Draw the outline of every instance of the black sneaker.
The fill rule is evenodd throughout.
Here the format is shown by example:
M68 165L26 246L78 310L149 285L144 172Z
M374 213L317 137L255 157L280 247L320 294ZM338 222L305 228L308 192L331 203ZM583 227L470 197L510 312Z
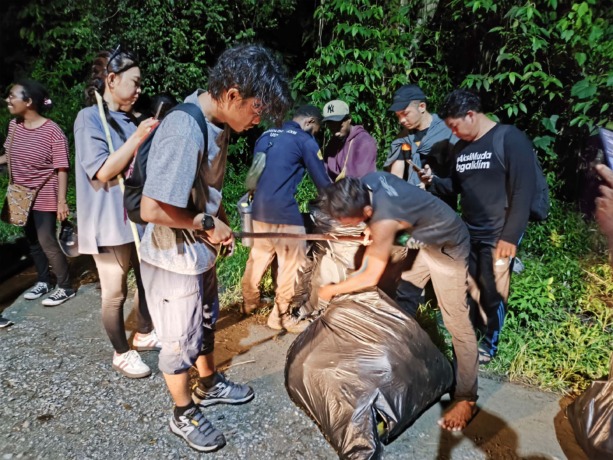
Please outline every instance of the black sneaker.
M51 291L51 287L47 283L43 282L37 282L29 291L24 294L24 298L27 300L34 300Z
M185 439L189 446L196 450L203 452L212 452L225 446L226 442L224 435L218 430L206 419L197 406L187 410L178 420L172 415L170 421L170 430L175 434Z
M42 306L56 306L61 304L68 300L76 295L76 290L72 289L57 288L50 296L42 301Z
M254 398L254 392L252 388L247 385L234 383L226 378L224 374L217 373L221 380L211 388L207 390L202 389L198 384L193 388L192 398L195 403L202 407L205 407L220 403L231 404L235 405L248 402Z
M13 322L1 316L0 317L0 328L3 328L11 326L14 324Z

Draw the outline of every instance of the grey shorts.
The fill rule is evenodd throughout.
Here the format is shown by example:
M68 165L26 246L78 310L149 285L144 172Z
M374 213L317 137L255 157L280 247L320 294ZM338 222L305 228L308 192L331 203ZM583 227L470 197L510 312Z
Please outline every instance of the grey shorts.
M214 346L214 328L220 312L215 267L200 275L183 275L160 268L141 261L141 275L147 298L150 313L158 336L162 346L159 356L159 369L166 374L177 374L185 372L196 362L198 356L212 353Z

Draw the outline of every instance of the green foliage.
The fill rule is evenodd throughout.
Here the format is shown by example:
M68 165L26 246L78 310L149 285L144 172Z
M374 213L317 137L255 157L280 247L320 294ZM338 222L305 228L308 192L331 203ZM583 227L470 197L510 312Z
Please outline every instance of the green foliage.
M298 73L294 81L294 95L307 94L309 102L322 106L331 99L341 99L349 104L354 122L365 126L378 141L381 149L385 149L398 130L395 118L387 111L396 88L408 82L419 82L425 91L429 91L435 102L438 94L449 88L449 81L435 46L430 46L435 37L426 30L427 19L431 13L427 5L417 1L401 2L393 1L384 7L379 2L372 0L361 0L353 2L335 0L321 3L314 15L320 26L319 34L320 38L314 58L308 61L305 68ZM434 50L435 55L429 54L427 50Z
M503 122L510 122L527 131L541 152L541 161L550 169L557 171L558 178L573 177L578 169L578 160L574 153L582 150L589 135L594 134L596 127L605 125L610 118L610 106L613 101L613 68L610 63L613 52L613 27L610 22L612 9L595 0L576 2L559 2L555 0L539 0L535 2L476 0L450 0L453 23L461 28L468 38L464 43L458 43L455 34L449 30L445 39L447 56L458 52L458 46L479 47L479 58L467 66L466 62L452 63L453 68L461 67L462 85L480 92L485 105L498 114ZM563 193L575 193L567 189Z
M80 106L90 60L98 50L112 48L119 42L136 51L141 59L145 94L167 91L180 98L195 88L206 86L206 69L226 46L240 41L259 41L284 51L286 61L293 64L295 99L321 106L330 99L341 98L350 105L355 122L364 125L379 142L379 165L398 129L395 117L387 111L394 91L404 83L418 83L429 97L428 105L431 112L452 88L461 85L480 92L485 108L496 120L517 125L533 139L551 185L559 195L575 198L579 192L572 189L580 163L578 154L595 127L610 121L613 42L612 9L597 0L570 1L556 0L517 1L471 0L330 0L318 2L313 18L300 17L307 3L294 0L190 0L110 0L105 2L61 0L9 0L11 14L20 11L10 29L19 28L22 45L6 61L23 63L22 73L45 83L56 106L49 116L63 128L73 146L72 125ZM611 270L600 255L606 247L596 231L567 205L555 200L549 220L530 225L520 250L526 269L512 280L511 308L502 335L501 352L488 369L511 378L557 390L576 390L605 373L611 344ZM248 140L244 136L232 142L223 197L233 229L240 228L235 203L244 192L244 165L252 155ZM218 261L223 305L240 302L240 282L249 250L238 243L235 256ZM300 185L297 199L303 212L317 193L310 179ZM0 223L0 241L17 237L23 230ZM290 31L304 39L303 47L294 44L278 30ZM5 110L0 113L0 138L4 138L9 117ZM70 185L68 200L74 210L74 184ZM267 293L273 287L269 274L262 285ZM6 179L0 176L0 200L6 188ZM423 315L435 324L435 315Z
M606 374L613 343L612 331L613 317L609 303L611 298L611 267L601 258L591 255L590 249L597 248L601 241L593 227L585 223L578 214L569 210L567 206L554 199L551 217L546 222L529 226L520 254L525 267L521 274L513 276L509 301L509 310L501 336L500 353L487 370L506 375L511 379L558 391L578 391L588 386L590 381Z

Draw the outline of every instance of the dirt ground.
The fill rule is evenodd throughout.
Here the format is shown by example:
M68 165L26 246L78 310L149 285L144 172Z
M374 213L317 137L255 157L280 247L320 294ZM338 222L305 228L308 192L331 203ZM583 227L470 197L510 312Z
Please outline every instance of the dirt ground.
M110 367L111 349L100 322L99 291L94 283L81 285L77 297L57 308L43 308L38 301L30 302L18 297L3 313L17 324L0 332L0 455L2 459L27 458L104 458L198 458L197 454L167 430L167 421L172 405L157 367L157 355L153 351L142 355L155 373L147 379L131 381L116 374ZM256 391L255 401L243 406L213 406L206 415L226 434L228 445L221 450L205 457L225 459L333 459L338 457L313 422L289 400L284 384L285 353L295 336L268 330L265 315L242 317L235 306L222 310L216 341L216 364L234 380L250 383ZM436 423L444 408L445 401L434 405L396 440L384 449L383 459L567 459L582 460L587 458L576 443L563 409L569 401L560 396L486 378L480 378L480 412L464 432L453 434L441 431ZM32 272L16 276L9 285L21 292L30 286ZM92 280L85 269L76 275L85 281ZM2 284L0 293L7 293L7 284Z

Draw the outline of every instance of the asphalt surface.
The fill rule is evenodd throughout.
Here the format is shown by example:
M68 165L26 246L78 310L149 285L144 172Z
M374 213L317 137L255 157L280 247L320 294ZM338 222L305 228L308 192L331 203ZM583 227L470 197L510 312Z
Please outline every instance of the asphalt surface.
M0 331L0 459L130 459L199 458L199 454L170 432L167 425L173 405L157 366L157 352L146 352L141 355L154 372L150 378L132 380L122 377L111 368L112 349L101 325L99 293L94 284L82 285L75 298L58 307L46 308L36 301L17 300L3 312L16 325ZM234 311L225 309L218 325L216 360L232 380L249 383L256 390L256 399L243 406L214 406L206 410L207 417L226 434L227 444L221 451L201 456L213 459L333 459L338 457L312 421L289 400L284 385L285 353L295 336L276 333L265 327L265 318L261 316L244 318ZM395 441L384 448L383 459L562 459L581 460L586 458L578 446L562 409L566 402L560 395L538 392L526 387L480 378L480 412L463 433L451 434L441 431L436 423L444 407L438 402Z

